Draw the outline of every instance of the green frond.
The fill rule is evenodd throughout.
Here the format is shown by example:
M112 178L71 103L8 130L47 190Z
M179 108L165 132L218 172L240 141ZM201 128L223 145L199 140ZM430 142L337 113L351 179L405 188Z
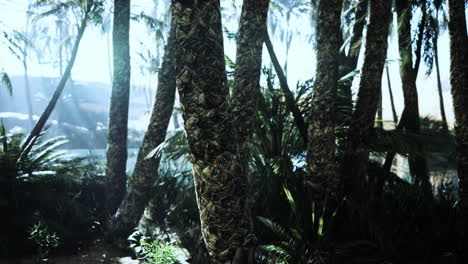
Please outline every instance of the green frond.
M281 241L294 241L294 237L289 234L289 233L285 228L278 224L267 218L262 217L258 216L257 219L260 222L266 227L272 231L280 240Z
M283 190L289 203L294 214L297 215L296 209L297 211L297 207L296 205L293 197L291 193L287 187L283 185Z
M8 92L10 96L13 95L13 89L11 81L7 73L5 72L0 72L0 76L2 87L3 85Z
M173 131L173 135L168 135L165 141L148 153L145 159L158 158L162 155L166 155L166 158L169 159L176 160L184 156L188 153L188 147L186 135L183 129Z
M271 245L262 245L259 247L267 252L277 256L278 258L279 256L279 260L284 262L285 263L289 263L289 260L292 258L288 252L284 249L279 246Z

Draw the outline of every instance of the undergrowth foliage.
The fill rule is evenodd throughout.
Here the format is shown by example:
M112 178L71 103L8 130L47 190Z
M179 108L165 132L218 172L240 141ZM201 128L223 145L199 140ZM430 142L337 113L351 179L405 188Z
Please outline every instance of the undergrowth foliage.
M9 216L1 218L0 252L4 255L11 255L33 253L36 246L32 240L28 240L29 228L39 221L47 226L47 230L61 238L60 248L65 249L77 249L100 233L101 214L103 189L103 180L96 162L92 159L66 156L59 148L68 142L64 137L46 138L45 131L36 139L28 154L24 154L21 147L24 136L19 133L7 133L5 127L1 123L0 128L0 167L2 172L0 176L1 185L0 200L0 210Z

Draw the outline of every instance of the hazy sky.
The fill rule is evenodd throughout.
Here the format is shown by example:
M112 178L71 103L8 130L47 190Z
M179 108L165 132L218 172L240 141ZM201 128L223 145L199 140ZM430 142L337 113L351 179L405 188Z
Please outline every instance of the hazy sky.
M108 36L102 33L101 29L94 26L86 29L72 73L74 80L103 82L110 83L110 73L108 61ZM315 71L315 53L312 48L312 44L308 42L304 36L310 34L311 28L307 13L291 19L290 28L303 35L293 38L288 58L288 81L291 87L295 87L297 82L313 78ZM137 53L147 49L154 50L155 44L154 35L150 33L142 23L132 22L131 27L132 84L136 86L145 86L154 92L156 81L156 76L141 73L139 68L142 62ZM430 115L440 118L435 73L428 77L425 76L426 68L422 63L417 82L421 115ZM26 16L25 12L28 0L0 0L0 20L8 29L25 30ZM439 39L440 63L447 117L451 124L453 121L452 104L448 80L449 76L449 41L447 33L443 33ZM390 71L392 86L397 110L399 117L403 108L403 97L401 89L401 81L399 75L397 40L396 36L392 36L389 40L388 59L393 61L390 65ZM0 65L9 75L23 75L22 67L19 61L6 49L2 47L0 55ZM29 64L30 76L59 76L58 69L42 64L38 64L37 59L33 59ZM137 14L144 10L147 14L151 14L155 3L151 0L132 1L132 13ZM388 120L392 119L387 85L384 77L383 82L383 97L384 119ZM284 62L286 50L280 41L278 32L272 39L280 62ZM225 52L231 59L235 60L235 43L231 40L225 40ZM229 22L223 21L230 31L237 31L237 21L231 19ZM232 0L221 1L227 12L232 12ZM270 65L268 54L265 47L264 52L264 65ZM357 79L354 84L359 84ZM240 13L240 7L236 10ZM359 62L362 63L362 55Z

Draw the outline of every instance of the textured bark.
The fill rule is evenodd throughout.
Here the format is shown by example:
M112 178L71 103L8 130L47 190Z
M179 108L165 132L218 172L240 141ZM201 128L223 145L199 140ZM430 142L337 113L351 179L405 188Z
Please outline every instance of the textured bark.
M307 144L307 126L304 119L301 111L297 105L295 101L294 96L290 89L288 85L286 76L278 60L269 36L267 32L265 34L265 43L269 53L272 62L278 77L280 83L280 87L285 97L286 104L289 110L292 114L294 118L295 123L299 131L305 145Z
M236 62L234 74L233 96L231 103L231 114L233 121L234 128L236 129L238 150L244 177L248 175L249 166L248 161L249 156L248 141L252 134L253 127L255 120L258 98L260 91L260 80L262 61L262 55L264 34L267 30L267 18L270 0L258 0L254 1L248 0L244 0L242 8L237 43ZM248 254L239 255L237 262L244 263L246 262L240 258L249 258L252 262L254 258L253 244ZM247 205L248 220L250 221L250 231L253 235L253 220L251 216L250 209Z
M194 1L186 0L172 0L173 15L176 31L175 53L177 77L176 81L183 113L184 125L187 136L190 159L194 173L195 188L200 215L202 234L213 264L235 262L242 251L242 246L248 243L249 224L246 197L246 179L243 175L243 168L239 158L233 119L230 113L227 82L225 67L220 7L219 0Z
M251 136L253 124L255 120L257 103L260 90L259 86L262 61L262 52L264 35L266 31L266 23L269 4L270 0L259 0L253 1L249 0L245 0L242 7L237 44L236 62L234 74L234 81L232 103L232 115L235 129L236 128L240 149L245 150L246 148L247 139Z
M457 146L458 170L460 191L460 197L466 206L468 199L468 103L468 53L467 49L468 45L468 38L466 28L464 0L449 0L449 25L450 47L450 79L454 110L456 123L455 127L455 131Z
M306 181L306 185L311 186L310 193L318 199L324 194L335 191L339 183L339 178L337 174L335 134L335 107L336 93L338 81L338 60L341 38L341 16L342 0L320 0L318 8L317 45L317 68L316 79L314 85L314 91L310 113L311 118L308 129L307 160L309 173Z
M23 155L27 155L32 147L35 140L40 134L46 123L53 111L62 92L71 73L77 54L79 45L85 31L89 17L88 16L91 6L85 11L85 15L82 21L71 53L71 57L65 70L61 78L59 83L56 88L53 95L41 116L28 136L22 147L24 152Z
M377 118L376 127L383 129L383 107L382 96L382 92L380 92L378 107L377 112Z
M370 17L370 22L367 28L365 55L360 85L355 109L348 133L348 140L343 162L343 176L345 180L345 189L347 193L354 194L358 194L361 190L362 183L367 173L367 164L369 157L369 139L374 126L375 117L381 95L381 85L382 77L387 51L387 43L391 6L391 1L387 0L376 0L371 2Z
M398 31L399 51L401 59L400 62L400 72L404 97L405 109L407 113L405 127L408 130L415 133L419 133L420 129L419 111L418 102L418 97L416 85L416 80L421 59L421 42L416 42L416 53L415 66L413 67L411 32L411 8L409 5L408 0L396 0L396 7L398 19ZM425 190L429 192L431 187L430 186L427 165L424 157L417 155L410 155L409 160L411 174L415 177L416 182L421 185ZM418 35L421 35L421 27Z
M126 238L131 234L138 223L152 195L153 187L157 179L157 174L161 157L146 159L145 158L152 150L164 142L166 135L174 104L175 96L176 79L174 60L174 39L173 30L171 30L167 45L165 51L161 67L158 74L158 85L154 104L148 127L138 154L134 171L129 181L126 194L115 216L112 226L112 237Z
M125 194L126 183L127 179L126 171L127 149L128 117L130 82L130 64L129 45L130 13L130 0L114 0L114 7L113 32L113 61L114 69L109 116L109 123L107 147L106 183L106 213L111 216L115 213Z
M385 67L386 71L387 84L388 86L389 94L391 105L392 114L394 123L397 124L398 122L398 116L396 112L396 108L395 107L393 94L392 90L390 77L389 70L388 66Z
M444 102L443 96L441 79L440 72L439 60L438 51L438 41L437 43L438 36L438 32L436 31L433 45L434 47L435 66L436 68L437 83L439 99L439 104L443 128L448 131L448 125L446 117Z

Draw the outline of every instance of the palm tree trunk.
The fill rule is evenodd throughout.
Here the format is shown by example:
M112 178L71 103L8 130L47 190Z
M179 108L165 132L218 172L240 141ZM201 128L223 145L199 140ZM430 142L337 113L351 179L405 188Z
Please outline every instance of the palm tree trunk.
M382 92L380 92L378 107L377 112L377 118L376 127L382 129L384 128L383 123L383 107L382 96Z
M189 150L189 155L193 170L196 194L200 215L202 234L213 264L230 263L243 263L240 257L243 251L242 246L249 243L248 238L250 225L246 195L246 179L243 174L243 167L238 154L238 146L236 141L234 124L229 108L228 91L225 67L220 6L219 0L192 1L178 0L172 0L173 17L176 29L175 57L176 61L177 82Z
M267 48L272 62L278 77L280 83L280 87L285 97L286 104L289 110L292 114L297 127L299 131L305 145L307 144L307 126L304 119L301 111L295 102L293 94L289 88L286 76L278 60L269 36L267 31L265 34L265 44Z
M28 59L28 50L29 46L28 43L24 42L23 51L22 55L23 55L22 59L24 74L24 75L26 102L28 114L29 128L27 129L32 129L34 125L33 116L32 96L31 95L29 79L28 72L27 57ZM30 21L30 12L28 9L27 13L25 31L25 35L29 37L29 31L28 33Z
M468 199L468 103L468 53L467 49L468 45L468 38L466 29L465 10L464 0L448 0L449 10L449 25L450 47L450 56L451 60L450 67L450 76L451 90L453 99L455 118L456 122L455 131L457 146L458 170L460 193L460 198L466 206Z
M161 156L149 159L145 159L150 152L164 141L174 105L176 84L175 81L176 76L174 62L174 34L171 29L161 67L158 74L158 85L150 121L137 157L135 168L132 176L129 181L126 194L112 222L112 237L126 239L137 225L152 195L153 186L157 179L158 172Z
M242 166L244 181L249 182L247 177L249 166L248 161L249 157L248 144L253 130L257 109L257 103L260 91L260 80L262 61L262 55L264 34L267 30L267 18L270 0L256 0L256 1L244 0L242 8L237 43L236 62L234 74L233 96L231 103L231 114L237 135L237 143L239 151L239 156ZM254 262L254 245L243 245L249 247L249 252L238 257L243 259L238 259L241 263ZM250 223L250 233L253 234L254 225L249 206L246 206L247 217Z
M389 93L389 94L391 105L393 120L396 126L397 123L398 125L398 116L396 112L396 108L394 103L394 99L392 90L390 77L388 65L387 64L385 68L386 70L386 74L387 82Z
M264 35L267 27L266 24L269 4L270 0L263 0L251 1L247 0L243 3L237 42L236 65L235 64L232 104L232 114L234 125L237 131L238 143L241 150L246 150L247 139L251 136L253 127L255 120L257 103L260 90L260 78L262 62L262 52Z
M24 76L25 88L26 102L28 114L28 118L30 129L34 126L33 115L32 97L31 94L29 79L28 72L28 68L27 66L26 55L23 61ZM25 49L26 51L26 46Z
M362 183L367 173L367 164L369 157L369 138L374 126L375 117L381 97L381 85L387 50L387 43L391 6L391 1L385 0L376 0L371 2L370 20L367 31L364 64L362 70L362 75L359 89L358 98L349 130L347 146L344 157L343 166L343 174L345 181L345 192L351 194L358 195L362 189Z
M407 111L407 115L405 124L405 128L414 133L419 133L420 127L418 100L416 81L421 58L421 45L423 28L419 28L419 37L416 50L416 57L415 66L413 69L412 60L411 21L411 8L407 0L397 0L396 2L398 21L399 26L398 31L399 50L401 59L400 62L400 72L401 76L405 107L405 111ZM421 185L425 192L430 193L430 185L426 161L424 157L419 155L410 155L409 159L411 176L412 174L415 178L416 182ZM423 16L426 14L423 11Z
M308 171L309 173L306 180L306 185L311 187L309 190L311 195L318 199L323 199L323 194L335 191L339 184L339 180L335 153L336 149L335 138L335 110L336 94L338 82L338 58L341 40L341 16L342 0L320 0L318 8L317 45L317 71L314 86L314 94L310 111L311 118L308 129L307 157Z
M358 60L362 45L363 31L365 25L368 12L368 8L369 0L359 0L359 1L354 10L355 19L352 32L353 34L351 38L349 46L350 46L348 55L345 55L344 50L340 55L340 65L338 75L340 78L354 71L357 67ZM337 125L342 126L349 126L350 120L353 112L352 80L350 80L338 85L336 104L337 118Z
M80 26L77 37L74 44L71 55L72 55L61 79L55 90L55 91L46 108L42 114L38 121L28 136L22 147L23 149L23 155L27 155L33 145L34 141L38 137L45 125L48 119L53 111L71 73L77 54L79 45L82 38L87 25L88 19L89 7L85 14Z
M107 150L106 181L106 213L111 216L115 213L125 194L127 178L126 171L127 149L128 116L130 85L130 64L129 45L130 13L130 0L114 0L114 7L113 32L113 59L114 69L111 100L110 105Z
M437 37L438 32L436 32L436 36L435 36L433 45L435 54L434 53L436 70L437 82L439 99L439 103L443 128L447 131L448 131L448 125L446 117L442 88L440 72L439 60L438 53L438 42L437 44L438 35Z

